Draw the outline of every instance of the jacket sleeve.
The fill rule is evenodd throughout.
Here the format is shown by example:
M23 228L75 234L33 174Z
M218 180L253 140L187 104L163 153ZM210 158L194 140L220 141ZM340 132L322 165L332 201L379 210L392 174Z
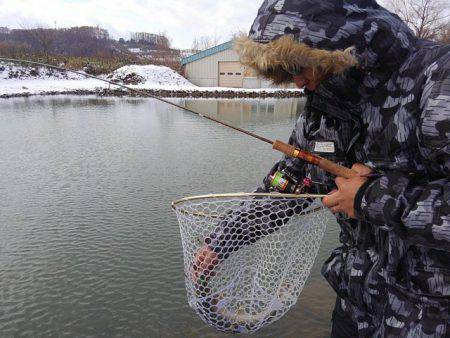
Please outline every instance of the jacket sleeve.
M420 104L421 115L417 130L421 155L425 159L424 164L428 173L428 178L419 180L410 173L395 171L387 171L378 179L368 182L359 190L355 199L355 207L357 215L362 219L375 225L387 227L414 244L437 248L450 251L450 147L449 143L450 127L450 77L449 67L450 55L442 67L438 69L429 76L425 84Z
M226 259L230 253L238 250L243 246L252 244L264 237L278 230L296 213L300 213L308 205L295 205L295 203L283 202L268 205L266 202L255 199L244 203L238 208L229 213L223 220L219 222L213 232L205 239L205 243L213 250L219 254L219 259ZM262 185L257 188L255 192L262 193L271 191L270 180L270 176L277 171L285 169L289 169L290 172L298 177L302 177L304 169L304 161L294 158L284 157L276 163L263 180ZM288 143L298 147L298 136L302 131L304 118L302 113L297 121ZM260 213L265 214L262 218L263 222L253 219Z

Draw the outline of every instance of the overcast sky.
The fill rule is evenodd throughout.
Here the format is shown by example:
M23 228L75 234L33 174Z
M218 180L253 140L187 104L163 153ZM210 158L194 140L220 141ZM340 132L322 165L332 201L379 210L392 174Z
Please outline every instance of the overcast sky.
M98 25L106 29L116 38L122 37L129 38L130 32L143 32L156 33L165 31L171 37L174 48L190 48L194 37L199 37L203 35L217 36L221 37L221 41L227 41L231 34L239 30L248 31L260 5L263 0L153 0L0 0L0 25L12 28L51 27L68 27L86 25Z

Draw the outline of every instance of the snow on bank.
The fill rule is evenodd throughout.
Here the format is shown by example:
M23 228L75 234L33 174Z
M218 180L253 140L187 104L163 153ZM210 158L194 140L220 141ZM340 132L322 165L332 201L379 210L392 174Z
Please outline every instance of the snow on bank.
M211 97L225 95L231 96L235 93L243 96L252 94L256 96L260 94L268 95L281 93L293 95L298 94L299 90L270 88L258 89L250 89L215 87L197 87L176 72L167 67L151 65L144 66L130 65L121 68L102 78L115 81L122 84L126 84L132 88L149 90L156 95L179 96L192 96L196 97L207 96ZM4 97L55 94L62 94L68 92L88 92L94 94L102 93L106 89L117 89L113 85L94 79L75 74L54 71L50 72L44 67L24 67L8 64L0 63L0 97Z
M83 90L93 91L108 87L100 81L88 78L82 75L66 72L59 71L45 67L35 66L23 66L15 64L0 62L0 96L29 95L42 95L46 93L57 92L65 92Z
M27 67L8 63L0 62L0 96L27 95L44 95L48 93L61 92L59 93L78 91L98 91L108 88L114 88L114 86L101 81L80 75L67 72L61 72L43 67ZM145 66L133 65L129 65L121 68L102 78L114 81L121 84L126 84L132 87L142 89L154 89L195 88L195 86L183 77L168 67L149 65ZM126 79L138 79L139 86L127 83Z
M174 86L181 87L193 87L194 85L175 71L165 66L147 65L129 65L120 68L111 73L107 78L108 80L117 81L120 83L126 83L125 79L130 78L128 79L136 78L136 82L131 81L128 84L143 84L146 86L159 86L170 87Z
M103 89L108 88L108 85L95 79L74 80L58 79L23 79L25 80L10 79L6 80L0 79L0 96L6 97L11 96L43 95L79 91L89 91L93 93Z
M70 80L80 80L85 78L84 76L72 73L66 72L61 72L50 68L37 66L21 66L14 64L4 62L0 62L0 80L11 80L38 79L55 80L59 79Z

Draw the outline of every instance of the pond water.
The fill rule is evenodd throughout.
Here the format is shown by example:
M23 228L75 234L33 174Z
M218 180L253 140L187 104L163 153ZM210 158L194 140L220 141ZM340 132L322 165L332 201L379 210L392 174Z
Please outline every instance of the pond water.
M227 337L205 325L188 306L184 286L182 251L176 217L170 207L171 201L185 196L209 193L252 191L280 156L266 144L196 116L151 99L58 96L0 100L0 296L0 336L50 337ZM329 337L331 312L335 295L320 275L320 266L337 243L338 228L334 221L330 223L312 273L296 306L282 319L257 333L255 337ZM214 116L272 139L287 140L303 103L303 99L264 100L186 100L176 99L177 103Z

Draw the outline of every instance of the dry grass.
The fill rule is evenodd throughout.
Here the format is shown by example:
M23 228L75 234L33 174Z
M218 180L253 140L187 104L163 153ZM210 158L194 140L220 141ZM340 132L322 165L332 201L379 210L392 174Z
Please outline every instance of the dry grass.
M140 59L132 55L125 55L122 57L87 57L61 56L37 54L28 53L24 51L16 50L12 51L5 49L3 49L0 44L0 56L5 57L47 63L51 65L58 66L74 70L83 70L92 75L108 74L117 69L126 65L134 64L145 65L152 64L168 66L176 71L180 71L181 67L178 62L168 61L166 62L159 60L155 62L150 59Z

